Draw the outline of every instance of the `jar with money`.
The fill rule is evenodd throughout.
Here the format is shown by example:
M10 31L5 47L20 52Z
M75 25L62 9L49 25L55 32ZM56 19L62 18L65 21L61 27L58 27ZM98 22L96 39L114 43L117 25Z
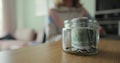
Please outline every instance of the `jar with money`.
M69 47L67 47L68 45L66 47L66 48L70 54L71 53L81 55L90 55L97 54L98 53L98 49L99 35L99 31L98 30L99 26L97 22L93 20L88 20L88 18L86 17L78 17L80 18L75 18L70 21L71 25L69 29L69 32L67 31L68 32L63 34L63 36L64 38L62 39L67 40L67 41L64 41L63 43L65 46L65 42L69 43ZM69 41L68 41L67 37L65 38L66 37L64 36L68 36L69 37ZM66 35L65 34L66 34L68 34Z
M78 54L81 55L91 55L99 53L98 52L98 48L99 34L98 27L99 27L96 21L90 20L89 21L87 17L79 17L81 18L76 18L72 20L72 24L71 28L72 26L71 33L71 40L72 44L71 42L72 48L72 53Z

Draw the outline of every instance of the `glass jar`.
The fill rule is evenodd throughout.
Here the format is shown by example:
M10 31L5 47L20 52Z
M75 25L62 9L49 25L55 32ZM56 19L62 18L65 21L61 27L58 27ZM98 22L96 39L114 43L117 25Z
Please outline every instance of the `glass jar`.
M71 23L71 26L69 26L69 31L70 30L68 33L68 28L66 27L65 28L67 29L66 32L67 33L63 33L63 43L64 45L62 46L65 46L64 42L65 43L69 43L69 47L66 46L66 49L69 48L69 51L68 49L67 52L68 52L80 55L91 55L99 53L98 52L98 47L99 37L99 33L98 29L99 27L97 22L92 20L88 20L88 18L86 17L79 17L81 18L76 18L72 19L70 23ZM67 36L69 36L69 39L69 40L65 38L68 38ZM65 24L66 25L67 27L67 24ZM64 35L66 34L68 35ZM66 50L63 50L65 51L66 51ZM65 41L66 40L68 41Z

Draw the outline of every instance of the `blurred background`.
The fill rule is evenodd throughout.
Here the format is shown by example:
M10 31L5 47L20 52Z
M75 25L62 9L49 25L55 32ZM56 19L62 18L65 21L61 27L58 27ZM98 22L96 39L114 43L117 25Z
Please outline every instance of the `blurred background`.
M0 37L2 37L7 34L10 33L15 33L13 32L17 29L27 29L25 28L34 29L36 31L44 30L43 29L48 16L48 10L53 7L54 7L53 2L54 4L53 0L0 0ZM81 4L85 7L92 16L93 17L94 17L105 30L107 34L110 38L110 36L114 37L112 36L119 37L120 35L120 3L119 5L120 1L120 0L80 0Z

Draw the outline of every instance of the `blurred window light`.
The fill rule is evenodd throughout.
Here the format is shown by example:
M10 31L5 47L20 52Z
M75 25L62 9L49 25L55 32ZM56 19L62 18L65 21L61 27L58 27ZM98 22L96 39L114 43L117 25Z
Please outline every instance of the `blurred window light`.
M47 0L36 0L35 3L35 12L37 16L46 15L47 15L48 5L47 4Z
M35 0L35 12L36 16L44 16L48 15L48 12L49 8L54 7L53 0Z
M0 0L0 8L2 8L2 0Z

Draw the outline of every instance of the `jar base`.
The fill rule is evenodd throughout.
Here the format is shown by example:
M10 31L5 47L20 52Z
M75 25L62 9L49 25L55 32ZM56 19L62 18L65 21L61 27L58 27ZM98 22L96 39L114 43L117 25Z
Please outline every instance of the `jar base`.
M64 49L64 52L77 55L84 56L89 56L98 54L98 50L96 49L90 52L87 52L83 51L85 52L81 51L83 52L79 51L65 51Z

